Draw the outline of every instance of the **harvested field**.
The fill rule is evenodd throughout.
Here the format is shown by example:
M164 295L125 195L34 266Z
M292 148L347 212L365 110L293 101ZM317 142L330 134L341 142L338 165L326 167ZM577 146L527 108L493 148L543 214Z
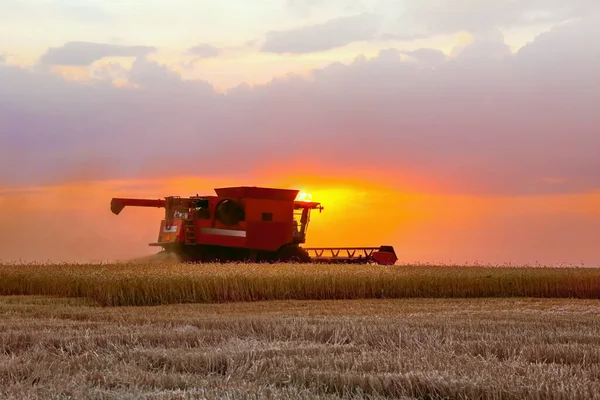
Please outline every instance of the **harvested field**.
M277 300L308 300L386 298L442 298L517 297L556 298L600 298L600 269L572 268L511 268L440 266L397 266L387 267L364 265L264 264L193 264L132 262L128 263L97 265L43 264L16 265L0 265L0 295L48 295L66 297L83 297L105 306L174 304L179 303L210 303Z
M23 296L0 297L0 398L7 399L207 399L356 399L360 398L443 399L600 399L600 301L566 299L423 299L311 301L275 301L248 303L171 305L154 307L97 307L86 300Z

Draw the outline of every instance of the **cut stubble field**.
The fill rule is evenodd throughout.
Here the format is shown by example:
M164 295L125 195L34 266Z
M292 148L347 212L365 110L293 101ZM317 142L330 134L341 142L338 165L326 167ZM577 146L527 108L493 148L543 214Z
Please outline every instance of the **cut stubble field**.
M316 265L198 265L133 263L102 265L0 265L0 398L15 399L56 398L149 399L221 398L326 399L382 398L427 399L600 399L600 269L510 268L407 266L392 267Z

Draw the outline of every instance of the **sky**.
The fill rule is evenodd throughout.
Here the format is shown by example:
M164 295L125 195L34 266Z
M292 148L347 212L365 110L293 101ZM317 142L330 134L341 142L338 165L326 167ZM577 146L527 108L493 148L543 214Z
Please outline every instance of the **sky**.
M155 239L161 214L159 210L127 210L116 218L109 210L110 198L118 196L159 198L169 195L211 194L214 187L245 185L288 187L308 191L325 205L324 213L313 216L307 246L394 245L401 262L600 265L597 239L600 235L600 73L600 4L593 0L417 0L288 0L221 2L170 0L121 1L3 0L0 4L0 222L11 229L0 230L0 260L92 260L134 257L154 251L146 245Z

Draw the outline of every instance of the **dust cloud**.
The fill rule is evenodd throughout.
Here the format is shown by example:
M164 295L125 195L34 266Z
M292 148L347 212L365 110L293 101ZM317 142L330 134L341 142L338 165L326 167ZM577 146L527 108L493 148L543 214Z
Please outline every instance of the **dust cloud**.
M139 209L134 212L124 212L117 217L110 212L110 200L119 191L113 191L111 185L86 185L78 184L33 190L7 191L0 193L0 225L5 228L0 230L0 260L22 262L102 262L148 255L156 252L156 248L149 248L148 243L154 241L158 233L158 224L163 213L158 209Z

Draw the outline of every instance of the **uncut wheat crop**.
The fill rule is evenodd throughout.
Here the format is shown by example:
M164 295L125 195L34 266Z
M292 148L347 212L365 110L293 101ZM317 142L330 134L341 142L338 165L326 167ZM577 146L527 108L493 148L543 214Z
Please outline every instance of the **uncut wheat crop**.
M103 306L137 305L154 305L178 303L210 303L292 299L301 300L424 297L437 298L510 297L600 298L600 270L580 268L510 268L439 266L398 266L303 264L183 264L172 262L158 263L123 263L90 265L78 264L0 264L0 295L45 295L88 298Z

